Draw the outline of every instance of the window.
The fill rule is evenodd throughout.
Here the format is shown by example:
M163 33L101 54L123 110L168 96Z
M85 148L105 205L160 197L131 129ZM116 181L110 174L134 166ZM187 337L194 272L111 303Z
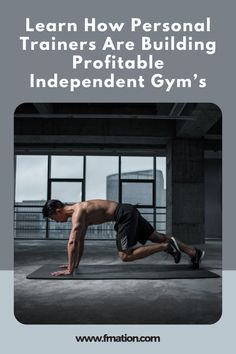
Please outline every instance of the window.
M51 178L83 178L83 156L52 156L51 159Z
M121 187L122 185L122 203L128 203L140 206L153 206L154 201L153 200L153 183L143 182L122 182Z
M76 203L84 200L97 199L107 199L137 205L142 214L156 229L162 232L166 232L166 158L149 156L65 156L19 155L16 158L15 217L15 236L19 238L48 238L62 239L67 238L70 231L71 223L67 222L62 224L43 220L41 209L48 197L52 199L58 199L65 203ZM86 237L92 239L114 239L115 235L113 222L100 225L91 225L88 229Z
M82 183L80 182L65 182L61 181L63 182L52 182L51 187L51 199L58 199L65 203L76 203L81 201L82 199Z
M110 156L88 156L86 160L86 199L108 199L118 201L118 157Z
M122 155L121 160L121 177L125 179L151 179L154 177L153 168L153 157L143 157L131 156L123 157Z
M47 166L48 156L35 156L23 155L16 157L16 183L15 200L17 203L21 202L27 203L33 201L42 201L41 204L43 204L47 198Z
M21 156L16 156L16 164L15 203L14 226L14 233L16 238L29 238L31 239L44 238L46 233L46 223L42 216L42 208L47 198L47 174L48 156L35 156L23 155Z

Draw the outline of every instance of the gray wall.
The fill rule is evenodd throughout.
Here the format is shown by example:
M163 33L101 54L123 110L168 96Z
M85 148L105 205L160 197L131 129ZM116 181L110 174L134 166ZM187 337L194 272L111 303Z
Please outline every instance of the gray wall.
M217 238L222 239L222 163L221 159L210 159L206 158L205 161L205 234L206 238Z
M190 244L203 243L205 242L204 224L204 147L202 139L172 139L167 150L167 232L173 234L173 236L182 241Z

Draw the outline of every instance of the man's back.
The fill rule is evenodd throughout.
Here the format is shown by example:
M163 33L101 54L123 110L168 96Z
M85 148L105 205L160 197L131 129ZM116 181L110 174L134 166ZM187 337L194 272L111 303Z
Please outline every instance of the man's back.
M97 199L93 199L95 200L90 200L78 203L73 206L75 210L76 211L83 210L85 221L86 226L94 224L99 224L114 220L114 213L117 207L118 203L117 203L113 201Z

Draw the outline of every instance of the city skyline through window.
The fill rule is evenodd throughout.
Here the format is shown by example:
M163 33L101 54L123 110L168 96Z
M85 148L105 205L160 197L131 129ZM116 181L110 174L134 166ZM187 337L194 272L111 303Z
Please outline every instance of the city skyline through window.
M15 206L15 223L16 237L22 237L26 234L33 238L40 234L42 239L42 228L48 236L53 235L53 237L65 238L68 233L69 224L64 226L56 226L50 222L47 226L42 218L40 208L48 198L57 199L67 203L75 203L83 200L98 199L107 199L135 204L140 208L140 212L154 224L160 230L165 231L166 225L166 157L138 156L61 156L31 155L16 155ZM114 236L113 230L110 225L107 229L103 227L91 228L89 234L93 237L94 232ZM153 170L156 165L156 174Z

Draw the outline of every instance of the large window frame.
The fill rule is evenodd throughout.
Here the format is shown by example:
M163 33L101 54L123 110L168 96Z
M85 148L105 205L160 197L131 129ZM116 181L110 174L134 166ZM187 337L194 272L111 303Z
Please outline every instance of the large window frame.
M166 224L166 221L157 221L157 210L161 209L161 214L166 214L166 207L158 206L156 199L156 187L157 183L156 166L156 158L160 156L151 154L146 155L130 154L99 154L96 156L111 156L118 157L118 202L122 204L122 185L125 183L150 183L152 186L152 203L144 205L136 205L140 209L147 210L147 214L149 209L153 209L153 220L154 228L156 228L158 223ZM82 201L86 200L86 162L87 156L95 156L95 153L87 154L75 154L77 155L61 153L63 154L40 154L48 157L48 161L47 182L47 200L51 198L52 187L52 183L57 182L77 182L82 184ZM51 160L53 156L83 156L83 178L59 178L51 177ZM145 179L146 178L138 179L134 178L130 179L122 177L122 157L138 157L136 156L148 157L153 159L153 177ZM45 238L37 238L40 239L50 239L50 223L46 218L45 223L46 223L45 232ZM23 239L23 237L16 237L16 239ZM18 154L15 156L21 156L25 154ZM30 155L29 153L24 155ZM158 229L161 231L166 231L162 230Z

